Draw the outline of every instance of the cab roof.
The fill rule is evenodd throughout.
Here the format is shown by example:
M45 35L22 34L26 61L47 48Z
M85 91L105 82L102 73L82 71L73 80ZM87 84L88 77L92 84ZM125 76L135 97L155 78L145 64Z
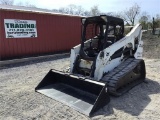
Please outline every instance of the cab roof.
M89 23L101 23L105 24L108 23L112 25L112 24L115 25L113 24L120 25L124 25L124 23L123 19L111 16L105 15L101 15L99 16L90 17L84 18L81 19L86 19L86 21L84 22Z

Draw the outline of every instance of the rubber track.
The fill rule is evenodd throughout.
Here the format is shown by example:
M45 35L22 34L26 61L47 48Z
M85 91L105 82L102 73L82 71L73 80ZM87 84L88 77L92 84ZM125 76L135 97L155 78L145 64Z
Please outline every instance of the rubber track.
M128 59L122 63L112 71L106 75L101 79L103 81L101 82L106 82L108 84L107 87L109 89L110 93L114 93L112 94L118 96L120 95L116 95L116 89L117 91L116 87L116 83L120 80L121 77L125 76L125 75L136 67L138 63L140 63L141 60L136 59L132 58L130 58ZM127 85L126 86L127 88Z

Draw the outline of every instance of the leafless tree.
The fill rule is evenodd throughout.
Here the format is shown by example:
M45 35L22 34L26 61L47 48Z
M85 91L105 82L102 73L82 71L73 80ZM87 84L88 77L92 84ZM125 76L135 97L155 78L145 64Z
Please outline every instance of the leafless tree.
M91 12L90 10L91 16L95 16L100 15L100 11L97 5L96 5L92 7L91 8Z
M72 4L70 5L66 6L68 7L63 7L59 9L59 12L62 13L68 14L75 15L76 13L77 6Z
M148 29L148 25L149 27L148 23L150 19L150 15L146 12L143 12L140 17L139 21L143 27L143 29Z
M63 7L58 10L59 13L62 13L74 15L81 15L79 16L83 15L82 16L86 14L86 11L81 7L83 6L77 6L72 4L70 5L66 6L68 7Z
M69 4L71 5L68 5L68 11L69 13L67 14L71 14L74 15L76 11L77 7L77 6L73 4Z
M69 14L69 10L70 9L66 8L63 7L59 9L58 12L61 13Z
M139 21L142 22L140 21L149 22L147 21L151 18L150 17L147 12L143 12L140 17Z
M85 10L83 14L81 15L86 16L88 17L89 16L91 16L91 15L90 11Z
M15 0L0 0L0 4L5 5L13 5L14 1Z
M124 11L119 13L119 16L124 19L125 22L126 20L127 24L135 25L134 24L136 19L140 13L140 6L139 5L135 3L134 5L129 8L130 9L124 10Z
M36 6L32 4L28 3L30 2L26 2L24 3L20 2L14 5L20 6L31 7L37 8L36 7Z
M57 9L52 9L52 13L53 12L59 13L59 10Z
M76 9L75 14L78 15L84 15L84 8L83 10L82 6L77 6Z

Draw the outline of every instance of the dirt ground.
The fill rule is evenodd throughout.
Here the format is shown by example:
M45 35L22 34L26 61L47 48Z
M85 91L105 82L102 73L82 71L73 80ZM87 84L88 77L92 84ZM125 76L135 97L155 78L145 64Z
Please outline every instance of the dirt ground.
M28 63L19 64L7 66L4 66L0 71L0 120L90 120L88 119L97 120L106 120L110 119L110 120L114 119L121 120L159 120L160 118L160 52L159 54L160 48L160 38L153 36L143 36L144 42L144 57L146 65L146 69L147 73L146 80L149 83L143 83L135 87L128 92L124 95L120 97L111 97L111 102L107 105L94 114L94 117L90 118L76 111L65 105L47 97L38 93L36 93L34 89L48 71L52 68L60 70L64 68L69 65L69 59L67 55L62 58L49 59L38 61L32 61Z

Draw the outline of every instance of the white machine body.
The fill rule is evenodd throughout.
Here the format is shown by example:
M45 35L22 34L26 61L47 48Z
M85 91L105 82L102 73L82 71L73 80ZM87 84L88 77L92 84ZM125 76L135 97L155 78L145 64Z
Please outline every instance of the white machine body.
M142 36L142 26L139 24L137 24L137 25L133 27L131 31L125 36L121 39L105 49L99 52L96 59L96 68L94 72L94 76L93 79L98 81L103 77L104 73L107 73L111 71L116 67L122 63L124 59L124 55L123 54L119 57L115 59L111 60L111 56L118 50L123 47L123 49L127 48L131 48L132 49L130 53L135 59L142 59L143 47L143 42L141 38ZM70 74L72 74L76 59L79 54L81 45L80 44L72 48L71 50L70 61L71 62L70 67ZM91 69L91 67L93 63L94 62L86 60L82 60L79 65L81 67L82 67L86 68ZM85 41L86 47L88 43L89 45L90 40ZM135 40L139 39L138 40L138 42L136 45ZM134 54L133 55L132 50L136 50ZM101 57L102 51L103 53L103 57ZM96 43L96 40L95 41ZM94 44L94 41L93 42Z

